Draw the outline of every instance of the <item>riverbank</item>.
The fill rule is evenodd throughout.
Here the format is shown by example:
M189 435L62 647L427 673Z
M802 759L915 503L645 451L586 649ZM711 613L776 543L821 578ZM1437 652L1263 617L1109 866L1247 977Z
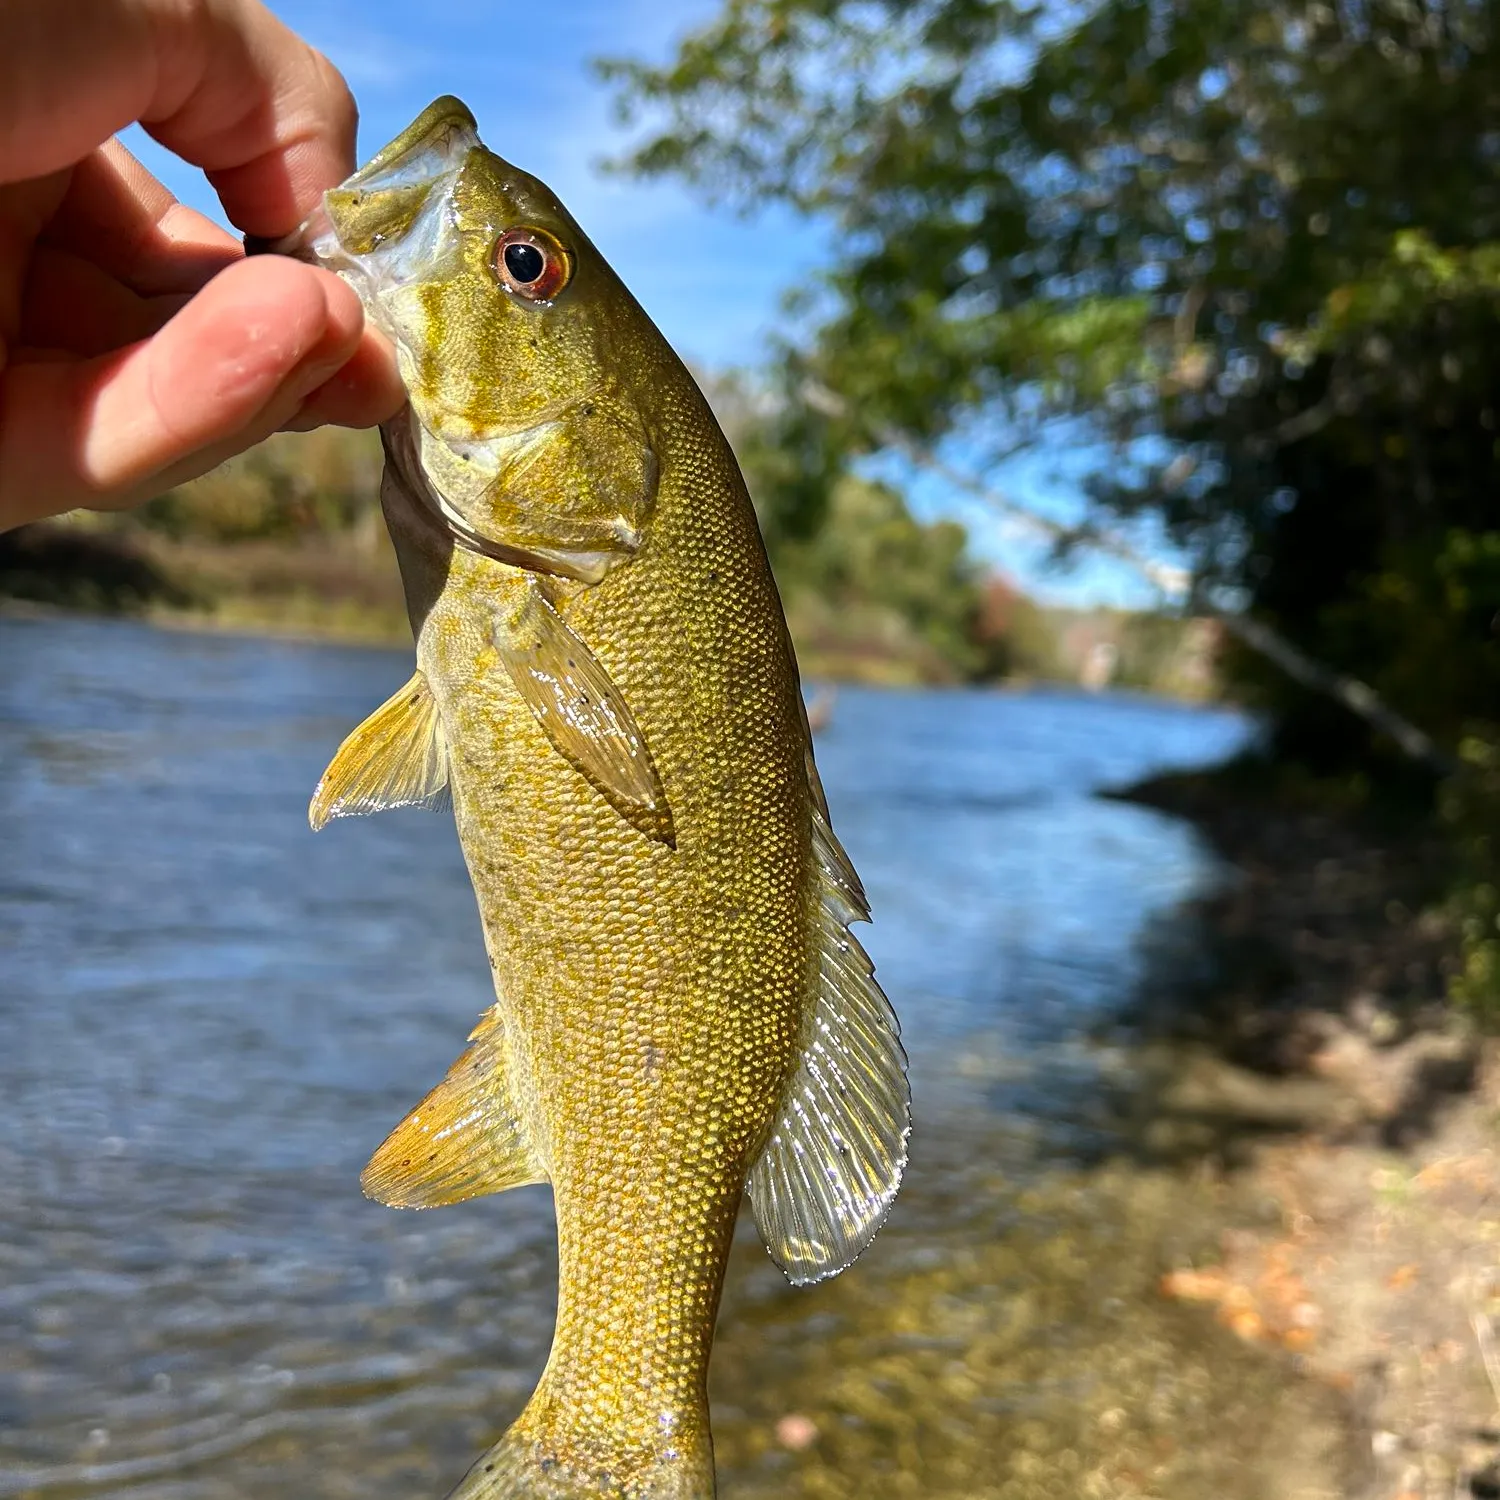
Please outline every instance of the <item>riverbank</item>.
M378 645L404 645L411 639L396 560L373 497L378 491L378 453L362 435L325 433L283 438L129 514L76 513L0 535L0 611L49 609L147 619L158 624ZM773 545L771 557L801 667L807 678L903 688L1035 680L1121 686L1200 702L1216 697L1216 633L1206 622L1108 609L1078 610L1043 606L996 577L986 577L964 556L962 531L948 522L925 528L909 516L896 495L855 488L830 535Z
M293 542L269 540L218 543L169 537L140 528L117 529L110 517L93 521L38 524L0 536L0 607L141 618L161 624L377 645L405 645L411 637L394 557L382 531L368 534L357 545L314 536Z
M1443 904L1453 853L1429 821L1271 791L1240 767L1148 782L1121 795L1190 818L1236 872L1223 888L1189 907L1206 958L1181 991L1156 994L1135 1018L1153 1040L1138 1125L1146 1155L1201 1159L1205 1173L1228 1176L1268 1204L1268 1224L1225 1232L1212 1255L1164 1274L1162 1293L1202 1308L1240 1340L1280 1352L1289 1374L1345 1394L1351 1433L1344 1494L1364 1500L1430 1500L1500 1495L1500 1251L1500 1049L1445 1003L1445 987L1458 962L1458 933Z
M379 646L407 646L412 638L395 558L383 529L370 530L355 538L314 535L295 539L217 541L168 537L143 528L71 523L35 525L0 537L0 610L24 613L49 610L140 618L159 625ZM807 677L898 688L952 682L954 674L941 658L874 610L850 619L831 619L827 610L788 610Z

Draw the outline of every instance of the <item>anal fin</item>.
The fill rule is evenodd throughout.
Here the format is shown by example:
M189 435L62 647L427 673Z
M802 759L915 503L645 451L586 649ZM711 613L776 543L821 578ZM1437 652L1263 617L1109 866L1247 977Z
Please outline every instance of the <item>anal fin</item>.
M436 705L425 677L419 669L408 682L345 738L319 782L309 808L309 820L315 832L335 817L365 814L399 806L445 807L448 799L449 762Z
M533 1149L521 1116L503 1025L496 1010L489 1011L471 1035L469 1046L451 1067L443 1080L402 1120L376 1152L360 1177L362 1189L370 1198L392 1207L417 1208L440 1206L547 1180L547 1173Z

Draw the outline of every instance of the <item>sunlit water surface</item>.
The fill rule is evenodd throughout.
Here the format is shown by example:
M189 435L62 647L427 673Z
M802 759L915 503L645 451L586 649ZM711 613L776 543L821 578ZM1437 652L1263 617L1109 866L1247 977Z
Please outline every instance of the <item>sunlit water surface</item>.
M413 812L342 822L314 838L304 806L332 747L409 672L401 654L175 633L118 623L0 621L0 1495L155 1497L437 1496L522 1402L546 1357L556 1278L549 1195L539 1188L419 1216L366 1203L355 1181L369 1150L448 1065L490 995L476 913L449 818ZM912 1168L891 1227L852 1275L871 1299L883 1282L940 1263L999 1176L1018 1181L1101 1155L1109 1127L1095 1104L1121 1053L1101 1035L1137 987L1146 924L1222 876L1186 824L1092 794L1161 769L1213 762L1245 741L1239 717L1125 696L842 690L818 751L837 826L867 883L877 920L865 939L906 1027L918 1121ZM726 1301L720 1357L753 1366L768 1306L793 1349L827 1338L831 1290L787 1291L743 1224ZM755 1493L800 1457L750 1433L734 1370L724 1370L725 1494ZM775 1364L754 1382L767 1414L778 1410Z

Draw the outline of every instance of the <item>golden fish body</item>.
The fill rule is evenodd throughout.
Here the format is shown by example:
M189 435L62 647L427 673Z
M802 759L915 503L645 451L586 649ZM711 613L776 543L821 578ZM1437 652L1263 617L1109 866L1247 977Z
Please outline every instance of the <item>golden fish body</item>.
M789 639L743 481L694 380L548 189L482 148L465 106L444 98L325 202L297 249L346 275L396 344L411 406L386 427L385 512L400 560L417 646L417 675L344 742L313 798L312 820L450 797L483 922L497 998L448 1076L396 1129L365 1171L365 1190L385 1203L424 1208L543 1179L554 1187L560 1254L559 1310L551 1356L531 1403L457 1490L462 1497L709 1497L715 1492L705 1386L712 1333L731 1235L747 1183L766 1245L794 1281L815 1281L848 1265L883 1221L904 1166L909 1107L896 1022L847 923L868 915L857 878L827 825Z

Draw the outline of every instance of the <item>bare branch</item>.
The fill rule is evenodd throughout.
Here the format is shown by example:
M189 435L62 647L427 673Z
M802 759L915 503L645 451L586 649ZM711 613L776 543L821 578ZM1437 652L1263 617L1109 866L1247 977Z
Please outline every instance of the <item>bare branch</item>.
M1169 598L1190 603L1195 613L1212 618L1299 683L1334 699L1394 742L1410 758L1445 776L1456 771L1460 764L1429 735L1390 707L1367 683L1317 661L1267 625L1241 612L1224 610L1193 596L1191 572L1143 555L1122 533L1094 528L1079 531L1042 516L1006 496L984 480L951 466L927 445L884 423L865 423L869 437L915 464L1055 545L1081 541L1129 566ZM800 389L806 404L829 416L846 420L855 417L846 400L828 388L808 380Z

